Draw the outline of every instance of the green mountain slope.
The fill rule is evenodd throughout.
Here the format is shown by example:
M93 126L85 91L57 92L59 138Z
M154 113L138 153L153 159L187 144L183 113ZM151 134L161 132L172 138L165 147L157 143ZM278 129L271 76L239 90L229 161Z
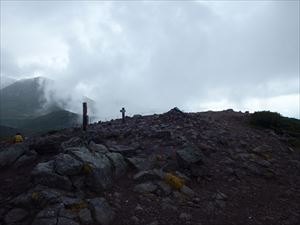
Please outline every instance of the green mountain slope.
M32 119L25 120L24 123L19 127L24 130L29 130L33 132L45 132L47 131L61 129L70 127L75 126L80 123L81 116L77 114L68 111L62 110L60 110Z
M45 83L50 81L44 78L38 77L37 78L21 80L14 83L2 89L1 88L0 103L1 103L0 114L2 120L17 119L26 119L41 115L43 113L48 112L59 109L59 107L55 105L50 106L46 110L44 107L45 101L43 97L44 95L43 90Z

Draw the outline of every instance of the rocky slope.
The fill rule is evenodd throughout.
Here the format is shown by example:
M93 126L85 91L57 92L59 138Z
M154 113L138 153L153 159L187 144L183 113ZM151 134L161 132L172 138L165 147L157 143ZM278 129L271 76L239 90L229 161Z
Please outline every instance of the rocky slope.
M152 225L201 224L205 225L228 224L295 225L300 224L300 151L288 145L286 136L280 136L269 130L260 130L252 128L248 125L249 115L233 111L194 113L184 113L175 108L164 114L148 116L136 116L126 119L125 125L119 120L89 125L88 131L84 132L77 128L66 130L29 139L22 144L10 145L2 143L0 154L0 224L9 225L110 225L126 225L141 224Z

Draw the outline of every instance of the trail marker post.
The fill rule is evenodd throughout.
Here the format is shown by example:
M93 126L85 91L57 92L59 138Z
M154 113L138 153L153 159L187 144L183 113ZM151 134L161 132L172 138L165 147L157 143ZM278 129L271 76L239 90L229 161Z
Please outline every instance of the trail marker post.
M125 123L125 113L126 111L124 107L119 111L122 113L122 122Z
M87 103L85 102L83 102L83 130L86 131L88 123L87 107Z

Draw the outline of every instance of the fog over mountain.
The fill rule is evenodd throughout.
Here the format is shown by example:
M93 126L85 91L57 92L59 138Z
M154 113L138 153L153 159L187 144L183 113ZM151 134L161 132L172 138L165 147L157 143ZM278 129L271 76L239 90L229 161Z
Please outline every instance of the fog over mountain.
M64 100L68 97L67 109L74 112L81 112L82 95L94 100L98 108L99 119L117 117L121 107L126 107L128 114L151 114L165 111L176 106L186 111L219 110L230 108L243 111L268 110L277 111L286 116L300 118L299 105L300 98L299 61L299 1L231 1L227 2L217 1L187 1L147 1L143 2L129 1L102 2L98 1L40 1L1 1L1 84L6 76L16 79L44 76L57 82L48 84L46 90L46 99Z

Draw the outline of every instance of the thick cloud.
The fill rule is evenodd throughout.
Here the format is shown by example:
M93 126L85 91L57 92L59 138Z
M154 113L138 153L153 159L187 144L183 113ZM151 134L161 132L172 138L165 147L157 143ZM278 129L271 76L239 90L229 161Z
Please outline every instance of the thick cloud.
M252 111L266 109L276 110L288 116L299 117L299 1L227 2L195 2L191 1L159 2L152 1L140 2L133 1L101 2L68 1L60 2L15 1L11 2L1 2L1 75L19 78L38 75L42 75L58 81L56 85L48 88L55 91L55 97L62 99L71 94L69 109L80 111L82 96L89 96L97 102L99 117L106 118L117 116L120 108L125 106L130 113L146 113L161 112L175 106L194 111L232 107L236 109Z

